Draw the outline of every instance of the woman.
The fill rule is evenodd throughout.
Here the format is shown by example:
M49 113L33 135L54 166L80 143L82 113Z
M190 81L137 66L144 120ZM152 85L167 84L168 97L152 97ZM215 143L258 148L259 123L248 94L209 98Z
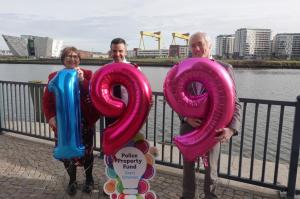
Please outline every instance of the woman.
M76 173L76 166L83 165L85 170L86 178L85 183L83 187L83 191L89 193L92 191L94 182L92 174L94 156L93 158L93 138L95 131L95 122L98 120L99 116L92 104L89 94L89 83L92 76L92 71L84 69L79 67L80 59L80 55L78 51L75 47L68 47L62 50L61 57L61 61L65 68L77 70L78 74L79 83L80 91L80 103L82 115L81 124L81 131L83 143L85 147L85 154L83 158L78 159L66 160L62 160L67 171L69 175L70 179L67 189L68 195L75 195L77 190ZM55 97L53 93L49 92L47 85L43 98L43 109L47 120L50 126L55 133L56 138L56 112ZM55 76L57 72L52 72L48 78L48 82Z

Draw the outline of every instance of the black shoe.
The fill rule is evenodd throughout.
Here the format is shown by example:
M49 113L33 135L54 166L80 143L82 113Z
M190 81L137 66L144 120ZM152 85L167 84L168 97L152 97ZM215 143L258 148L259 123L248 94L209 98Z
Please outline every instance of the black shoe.
M94 185L94 181L86 181L83 187L82 191L87 193L91 193L93 189Z
M73 196L76 194L77 190L77 185L78 187L77 182L72 182L71 184L70 182L67 188L67 191L68 195Z

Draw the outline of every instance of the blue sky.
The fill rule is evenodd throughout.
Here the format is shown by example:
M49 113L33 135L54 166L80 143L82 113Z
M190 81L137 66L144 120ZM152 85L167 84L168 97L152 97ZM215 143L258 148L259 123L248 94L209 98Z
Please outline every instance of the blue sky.
M29 34L50 37L63 40L65 45L73 45L83 50L108 52L109 44L112 39L116 37L123 37L127 41L129 50L139 45L139 31L162 31L163 40L162 46L166 48L171 44L172 39L171 32L190 33L201 31L207 32L215 41L215 37L220 34L233 34L237 28L268 28L272 30L272 34L288 32L296 33L300 33L300 0L253 0L249 1L239 0L211 0L207 1L199 0L187 0L178 2L173 0L119 0L111 1L89 0L74 0L70 1L64 0L0 0L0 35L5 34L17 36L24 34ZM151 49L156 47L156 43L153 38L145 38L145 44L146 48ZM0 49L8 49L1 36L0 43Z

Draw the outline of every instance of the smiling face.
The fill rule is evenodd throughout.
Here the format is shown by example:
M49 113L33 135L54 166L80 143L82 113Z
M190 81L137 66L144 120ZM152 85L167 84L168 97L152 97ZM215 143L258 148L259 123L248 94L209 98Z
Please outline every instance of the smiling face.
M118 62L122 62L124 61L127 54L126 47L124 43L120 43L116 44L111 44L111 46L110 55L113 60L118 63Z
M210 43L206 37L207 36L203 33L197 33L191 36L189 44L192 52L192 57L205 57L209 58L210 57L210 53L211 47Z
M71 51L67 53L64 59L64 63L65 67L70 69L78 67L79 63L80 63L80 59L78 54L75 52L73 51Z
M77 48L73 47L67 47L63 49L61 53L61 61L65 68L70 68L68 69L77 68L79 66L80 62L80 54Z

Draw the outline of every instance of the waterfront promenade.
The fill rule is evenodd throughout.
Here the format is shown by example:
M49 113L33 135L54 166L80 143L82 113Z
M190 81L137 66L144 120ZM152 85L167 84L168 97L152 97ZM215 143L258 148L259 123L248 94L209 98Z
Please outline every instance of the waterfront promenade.
M63 164L52 157L53 143L48 141L18 135L4 132L0 136L0 198L44 198L69 198L65 191L68 181L68 176L64 169ZM154 190L160 199L176 199L180 197L181 189L182 170L157 165L157 174L151 182L151 189ZM228 199L232 198L239 199L245 198L270 199L280 198L278 192L273 190L232 181L221 179L218 194L222 199ZM102 160L97 158L99 154L95 153L94 175L95 181L94 191L90 194L81 193L81 189L84 181L84 173L83 168L78 169L77 178L78 176L79 189L77 193L73 198L106 198L102 192L102 187L106 179L104 171L105 167ZM198 185L198 192L199 198L203 198L203 174L198 174L197 181Z

